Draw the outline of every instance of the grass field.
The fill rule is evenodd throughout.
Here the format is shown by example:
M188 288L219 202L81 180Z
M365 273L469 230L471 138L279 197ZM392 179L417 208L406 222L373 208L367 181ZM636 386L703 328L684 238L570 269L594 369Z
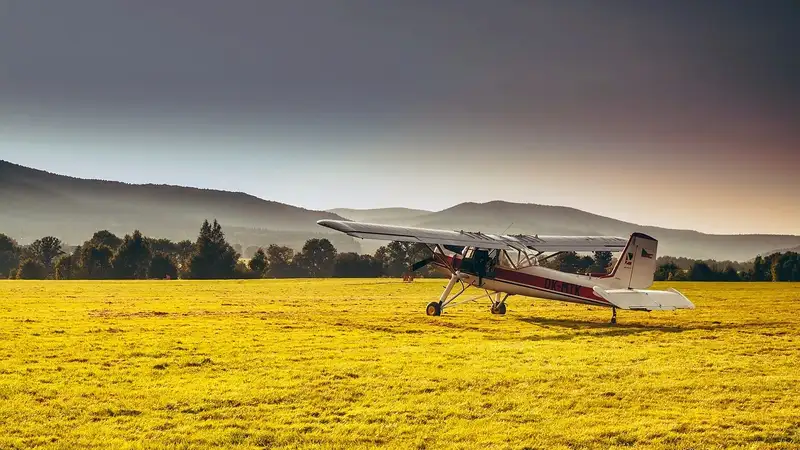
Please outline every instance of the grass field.
M425 304L439 295L443 280L418 280L411 284L392 280L265 280L212 282L0 282L0 448L152 448L257 447L534 448L799 448L800 436L800 285L780 283L671 283L696 303L697 310L659 313L619 312L619 324L609 326L610 310L512 296L506 317L490 315L486 304L466 304L436 318L424 315Z

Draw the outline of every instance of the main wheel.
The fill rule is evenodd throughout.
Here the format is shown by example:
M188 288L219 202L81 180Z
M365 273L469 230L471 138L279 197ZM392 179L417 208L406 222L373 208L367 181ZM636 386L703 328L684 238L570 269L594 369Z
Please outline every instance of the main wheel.
M428 316L440 316L441 314L441 306L439 302L432 302L427 305L426 312Z
M498 303L500 304L493 305L491 309L492 314L506 315L506 307L505 303Z

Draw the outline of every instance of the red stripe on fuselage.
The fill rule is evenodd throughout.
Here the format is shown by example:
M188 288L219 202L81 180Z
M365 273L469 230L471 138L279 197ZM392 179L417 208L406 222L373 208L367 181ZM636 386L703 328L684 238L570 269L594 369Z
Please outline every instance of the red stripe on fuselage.
M546 278L511 269L499 268L495 268L495 277L486 277L486 279L493 279L499 281L505 281L542 291L570 296L610 305L608 301L597 295L591 287ZM460 265L460 261L454 262L455 257L445 256L449 264L456 267ZM450 269L447 265L439 263L443 267Z
M495 268L495 279L501 281L505 280L542 290L558 294L563 294L582 298L606 304L609 302L597 295L591 287L583 286L574 283L570 283L546 278L513 270L501 268Z

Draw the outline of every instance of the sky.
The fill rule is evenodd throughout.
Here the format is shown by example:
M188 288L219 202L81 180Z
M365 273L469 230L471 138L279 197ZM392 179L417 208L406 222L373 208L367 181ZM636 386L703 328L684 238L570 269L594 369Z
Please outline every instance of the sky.
M162 183L238 191L310 209L404 207L440 210L465 201L499 200L567 206L636 223L717 233L800 233L800 6L795 0L703 2L687 1L524 1L442 0L438 2L370 0L175 0L157 3L114 0L7 0L0 3L0 159L66 175L141 183Z

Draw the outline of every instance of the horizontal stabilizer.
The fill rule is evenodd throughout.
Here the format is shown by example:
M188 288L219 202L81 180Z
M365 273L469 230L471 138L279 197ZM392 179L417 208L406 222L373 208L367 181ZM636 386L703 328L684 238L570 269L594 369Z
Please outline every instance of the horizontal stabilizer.
M606 290L596 285L593 289L595 293L603 298L616 307L621 309L632 310L642 310L646 311L661 310L694 309L695 307L691 301L675 289L671 288L665 291L653 290L621 289L612 289Z

